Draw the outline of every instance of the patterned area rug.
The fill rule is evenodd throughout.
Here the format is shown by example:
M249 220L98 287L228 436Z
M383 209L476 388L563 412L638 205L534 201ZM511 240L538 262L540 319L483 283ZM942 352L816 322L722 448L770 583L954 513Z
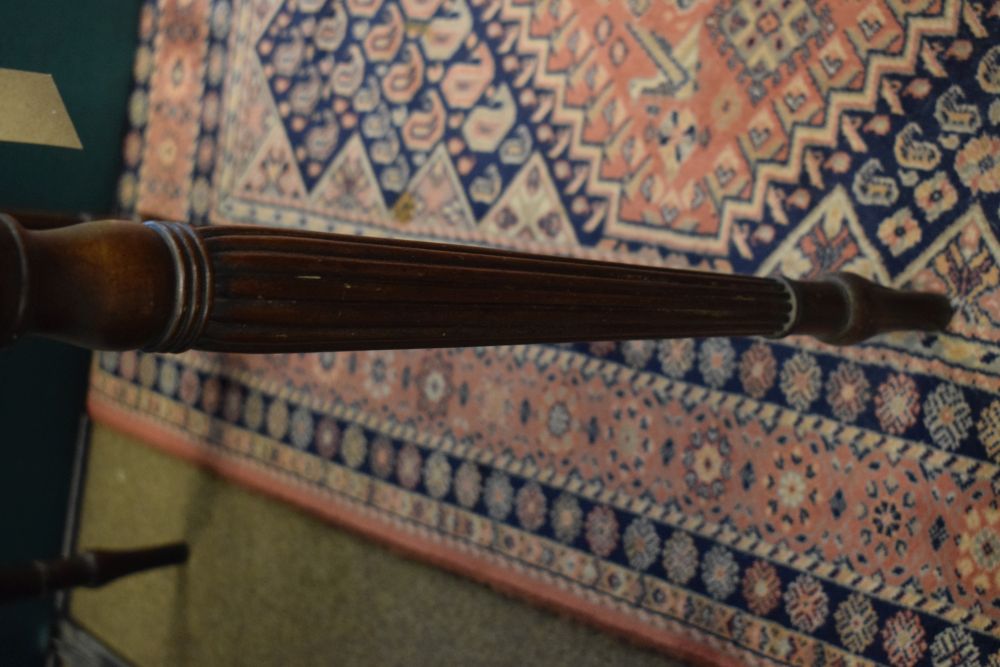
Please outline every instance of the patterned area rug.
M761 663L1000 665L1000 223L1000 3L946 0L542 0L160 0L144 7L119 199L140 216L213 224L245 223L474 243L649 264L804 277L847 268L887 284L947 292L958 311L945 335L895 335L841 350L808 340L712 339L258 357L206 355L101 354L92 382L91 409L97 417L409 552L696 661Z

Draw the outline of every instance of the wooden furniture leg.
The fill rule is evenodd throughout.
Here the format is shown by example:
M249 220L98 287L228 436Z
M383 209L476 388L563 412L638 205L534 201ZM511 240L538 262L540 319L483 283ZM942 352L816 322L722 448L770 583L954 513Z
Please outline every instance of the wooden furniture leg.
M434 347L712 336L811 334L833 344L850 344L882 332L910 329L931 331L945 329L952 312L945 296L888 289L851 274L838 274L813 282L648 267L519 253L485 248L252 227L192 227L183 223L102 221L49 230L26 230L8 216L0 216L0 344L33 333L97 349L143 349L166 352L194 349L228 352L263 353Z
M183 543L173 543L162 546L131 550L96 550L84 552L71 557L40 561L17 565L0 567L0 602L8 602L29 597L36 597L55 591L79 586L99 587L116 579L135 573L186 562L189 555L188 546Z

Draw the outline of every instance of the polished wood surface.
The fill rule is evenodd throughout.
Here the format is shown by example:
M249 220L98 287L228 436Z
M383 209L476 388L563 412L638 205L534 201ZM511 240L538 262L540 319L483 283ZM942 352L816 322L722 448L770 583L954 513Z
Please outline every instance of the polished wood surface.
M444 244L379 239L257 227L192 227L183 223L110 221L88 222L57 229L27 230L9 216L0 216L0 341L9 342L22 335L37 334L97 349L144 349L169 352L191 349L255 353L416 348L708 336L810 334L835 344L850 344L889 330L943 330L952 311L944 296L891 290L846 273L808 282L628 265Z

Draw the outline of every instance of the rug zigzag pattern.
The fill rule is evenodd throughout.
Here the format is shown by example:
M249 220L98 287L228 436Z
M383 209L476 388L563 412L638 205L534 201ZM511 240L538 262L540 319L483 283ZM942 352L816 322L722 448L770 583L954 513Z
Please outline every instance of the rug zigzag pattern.
M992 664L1000 662L1000 515L995 498L1000 484L1000 224L1000 46L1000 5L947 0L834 3L812 0L608 2L586 12L576 1L298 0L156 0L143 12L120 201L146 217L191 218L199 224L251 223L465 241L626 261L807 277L847 268L890 284L944 291L958 308L954 327L942 335L893 335L841 351L810 340L688 340L265 357L102 354L94 370L91 403L95 413L247 482L428 558L657 645L711 662L786 663Z

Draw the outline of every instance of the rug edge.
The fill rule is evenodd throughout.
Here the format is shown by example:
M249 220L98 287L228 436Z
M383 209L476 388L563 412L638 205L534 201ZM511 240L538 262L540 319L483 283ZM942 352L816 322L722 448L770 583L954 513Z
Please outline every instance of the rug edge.
M519 575L490 562L467 563L455 553L420 535L399 533L381 521L371 522L352 514L351 510L328 503L330 499L304 489L288 486L264 469L256 469L237 460L208 455L188 435L123 408L111 399L90 390L87 399L87 411L94 421L129 435L154 448L177 457L234 481L249 489L287 503L363 538L371 540L404 556L445 570L488 586L499 592L604 631L639 646L655 650L681 661L711 667L732 665L737 656L703 645L696 648L690 645L692 638L666 631L648 629L631 618L614 610L592 604L531 577ZM761 656L755 656L764 664L773 664Z

